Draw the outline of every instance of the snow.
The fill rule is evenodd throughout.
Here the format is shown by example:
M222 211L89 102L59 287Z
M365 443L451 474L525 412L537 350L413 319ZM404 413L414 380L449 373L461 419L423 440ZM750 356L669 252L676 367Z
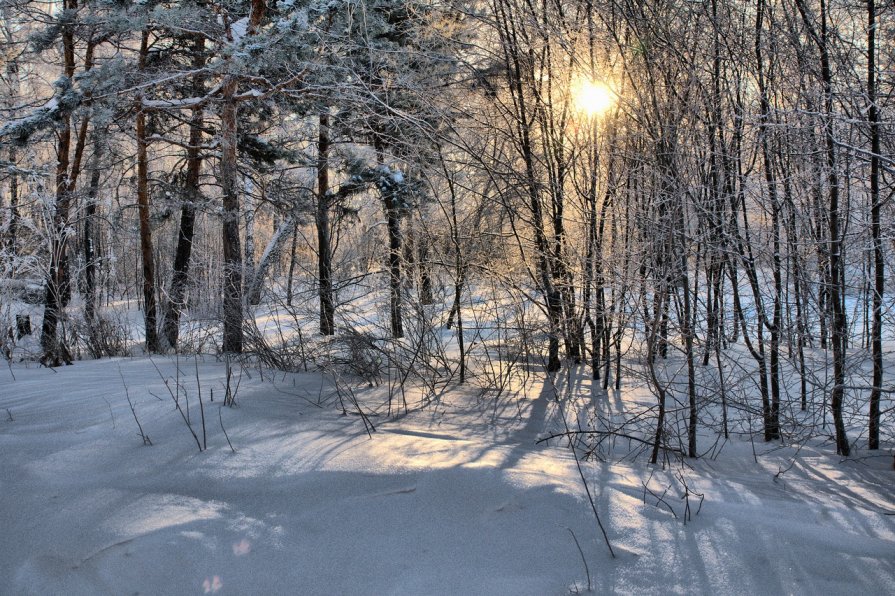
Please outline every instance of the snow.
M38 125L41 122L53 116L59 109L59 97L53 96L46 101L43 105L33 110L29 115L19 118L11 120L0 126L0 137L10 136L18 134L21 130Z
M239 95L239 99L247 99L263 97L264 92L256 88L252 88L246 92Z
M244 17L231 24L230 31L231 37L234 45L238 44L247 34L249 22L249 17Z
M183 108L191 108L202 104L207 101L207 96L205 97L199 97L174 100L155 100L143 98L141 99L142 107L150 109Z
M86 361L53 370L17 363L0 372L0 486L0 594L205 594L562 594L587 588L586 572L569 528L580 542L596 593L731 593L878 594L895 592L895 526L891 456L842 462L826 450L808 445L780 448L753 459L751 442L734 438L717 456L663 469L621 457L584 461L583 469L618 558L611 558L599 534L571 453L562 441L535 442L562 428L562 412L555 397L588 390L584 373L570 388L537 380L495 400L471 389L453 388L428 405L411 396L409 414L385 416L385 388L354 388L377 431L368 436L358 415L342 415L332 385L318 374L283 375L234 365L233 381L239 380L236 408L223 407L225 364L209 356L201 359L147 358ZM167 389L176 392L201 440L200 388L206 424L207 450L199 452ZM698 498L691 493L692 518L685 524L679 471L692 492L706 496L697 515ZM152 446L144 446L126 399L130 398ZM221 422L237 452L230 451Z

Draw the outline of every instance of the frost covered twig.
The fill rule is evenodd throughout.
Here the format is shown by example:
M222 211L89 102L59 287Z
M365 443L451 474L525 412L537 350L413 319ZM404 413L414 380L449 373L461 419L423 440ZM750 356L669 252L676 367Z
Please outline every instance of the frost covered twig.
M684 488L684 493L681 498L685 501L685 507L683 519L685 524L692 519L690 503L690 494L699 498L699 505L696 511L697 516L701 510L702 505L704 501L705 495L691 490L684 477L682 472L678 471L677 478Z
M237 453L231 442L228 434L223 425L222 419L221 408L218 409L219 415L219 420L221 429L224 434L232 453Z
M592 585L591 576L589 570L583 551L577 538L575 534L571 528L567 527L567 529L571 535L577 547L583 563L586 573L588 583L587 588L588 592L592 591Z
M194 439L200 452L204 451L202 445L187 416L181 407L177 397L170 387L167 380L162 374L158 367L151 358L150 361L159 375L162 379L165 386L172 398L175 404L175 408L181 415L184 422Z
M136 413L135 405L129 396L129 390L119 365L118 371L122 381L125 391L126 398L136 423L144 445L152 446L151 440L145 433Z
M643 499L644 504L646 504L646 493L648 492L652 497L656 499L656 507L658 507L660 503L666 506L675 518L679 517L669 503L664 498L668 491L668 487L663 491L662 495L657 495L648 485L652 478L654 471L651 470L649 478L644 482L642 484L644 490Z

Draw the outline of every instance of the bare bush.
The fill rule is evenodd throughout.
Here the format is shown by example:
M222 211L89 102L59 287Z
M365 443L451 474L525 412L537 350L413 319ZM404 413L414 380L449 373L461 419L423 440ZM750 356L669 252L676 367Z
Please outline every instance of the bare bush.
M128 323L120 318L102 314L97 314L90 320L83 320L75 322L73 329L76 340L75 345L83 345L90 357L96 359L107 357L120 357L130 355L130 333Z

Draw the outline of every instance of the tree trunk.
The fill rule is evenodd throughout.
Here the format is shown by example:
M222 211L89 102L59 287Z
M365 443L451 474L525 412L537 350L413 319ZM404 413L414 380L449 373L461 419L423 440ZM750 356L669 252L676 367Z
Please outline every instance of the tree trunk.
M319 326L321 334L325 336L330 336L334 334L334 305L332 279L332 252L330 214L331 204L331 195L329 187L329 157L330 139L329 116L328 112L322 112L319 117L317 169L317 207L315 213L315 222L317 230L318 248L319 314Z
M389 247L389 286L391 331L394 338L403 338L401 275L401 261L402 241L399 210L395 198L389 192L384 197L386 210Z
M221 153L219 177L221 186L222 202L223 292L223 353L241 353L243 349L243 265L240 236L240 211L238 182L239 178L237 145L238 139L238 108L237 103L238 79L236 74L226 74L221 86L220 133L220 149ZM247 29L247 35L254 35L263 20L266 4L264 0L252 0Z
M292 238L290 253L290 258L287 277L287 290L286 305L291 307L293 302L293 290L294 276L296 264L296 256L298 232L297 223L293 223Z
M83 244L85 269L84 278L84 303L85 319L90 327L94 322L97 303L96 286L97 257L96 252L97 234L95 230L97 206L96 202L101 174L101 158L103 151L103 144L99 137L99 132L94 129L92 168L86 199L85 216L83 227Z
M296 222L294 215L290 215L278 226L267 246L255 271L247 292L248 305L256 305L260 302L264 281L272 265L278 261L285 243L294 233Z
M434 301L431 272L429 262L429 255L428 238L423 235L417 235L417 264L420 276L420 303L423 305L432 305Z
M583 297L584 319L591 337L591 373L592 379L597 380L600 376L600 335L597 322L600 316L600 309L596 302L595 296L601 289L597 279L598 275L596 262L601 262L596 255L599 249L596 196L598 181L598 154L595 126L591 130L591 144L588 165L590 169L587 190L586 206L588 223L586 240Z
M461 301L463 288L465 284L468 266L464 259L460 241L459 222L457 214L457 195L454 180L448 171L442 156L441 163L445 173L451 200L451 239L453 244L455 285L453 303L446 324L447 329L451 329L456 317L457 331L457 337L460 361L459 366L459 383L464 384L466 377L466 363L465 342ZM475 227L478 228L478 216Z
M186 169L180 218L172 274L164 316L163 333L168 346L176 350L179 337L179 326L181 314L186 305L185 298L189 277L197 204L201 197L199 184L202 164L200 151L203 135L203 108L196 108L192 113L189 124L189 143L186 156ZM205 63L204 48L204 36L196 35L193 40L193 67L197 70L201 69ZM202 78L198 76L193 79L192 92L194 96L201 96L204 86Z
M8 158L11 168L9 174L9 213L5 236L2 240L10 260L7 273L13 276L18 265L17 260L18 253L17 240L17 234L19 222L19 178L15 170L17 159L17 152L14 144L10 144L8 151ZM9 92L9 96L4 103L3 107L9 109L8 115L13 115L12 110L19 98L21 90L20 85L19 66L17 59L7 59L5 68L6 76L6 82ZM0 31L3 36L3 42L11 48L14 42L13 29L13 6L5 3L0 9L0 20L2 24Z
M10 174L9 185L9 222L7 227L6 242L6 249L11 259L10 273L14 273L17 264L15 259L18 255L17 240L17 234L19 214L18 207L19 199L18 177L15 171ZM11 146L8 152L9 163L15 168L17 153L15 147Z
M655 314L649 322L647 341L648 354L652 355L648 359L648 366L651 382L656 393L658 410L656 427L650 463L656 464L661 446L664 429L666 409L666 389L664 384L656 375L654 355L657 349L655 345L659 329L661 313L665 307L661 304L655 304ZM668 288L656 288L656 293L660 302L664 301L668 295ZM645 309L648 310L648 304L645 303Z
M769 326L770 334L769 358L770 362L770 382L771 398L770 409L766 414L766 436L779 438L780 374L779 353L782 319L782 283L780 249L780 211L774 167L769 149L768 126L770 119L770 105L764 71L762 48L762 30L765 5L764 0L759 0L756 13L756 21L755 48L761 111L759 125L760 144L764 165L764 175L771 207L772 227L774 296L772 320ZM765 317L763 308L758 316Z
M254 199L252 195L253 185L247 176L243 181L244 196L243 209L245 224L245 233L244 264L243 275L247 285L250 281L254 284L254 280L257 278L255 264L255 228L254 224L255 216L255 210ZM261 293L261 285L258 286L257 301L249 300L249 304L257 305L260 301ZM257 298L252 292L249 292L251 298ZM259 282L263 279L263 275L259 280Z
M531 123L534 115L528 106L525 84L532 76L530 58L519 45L519 37L514 19L506 11L505 5L501 3L498 7L499 28L504 46L504 61L515 112L516 142L525 167L524 182L526 197L530 211L536 256L536 272L534 281L545 298L548 323L548 353L546 367L547 372L558 372L562 365L559 355L559 343L563 320L563 310L561 296L554 283L555 276L551 268L550 249L546 236L543 204L541 194L542 185L536 173L535 145L532 138Z
M221 121L220 140L221 154L219 178L221 183L223 208L222 217L223 277L223 324L224 330L222 350L226 353L241 353L243 348L243 327L242 280L243 268L239 226L240 213L238 191L237 139L237 105L235 97L237 90L237 78L228 74L222 86L223 101L221 109Z
M394 338L403 338L402 308L402 273L401 269L402 249L402 236L400 222L400 206L393 192L386 190L382 195L386 214L389 251L388 267L389 271L389 297L391 333ZM378 163L384 166L384 148L382 142L377 136L374 140Z
M142 269L142 280L146 349L150 353L159 352L157 325L155 275L150 218L146 121L146 115L140 106L142 98L139 94L137 100L138 111L136 117L137 171L137 191ZM143 30L139 58L141 71L145 66L145 62L148 51L148 30Z
M869 413L868 445L869 449L879 449L880 419L880 407L883 371L882 328L882 305L885 286L884 256L883 252L880 216L881 207L880 196L880 116L877 104L876 65L875 61L877 22L875 0L867 0L868 36L868 72L867 79L868 117L871 139L870 184L871 218L871 228L873 255L874 287L872 305L872 324L871 335L873 370L872 387L870 398Z
M842 408L845 380L845 345L847 333L847 320L843 301L845 288L840 223L840 188L833 113L833 85L828 43L828 17L826 0L820 0L820 32L816 30L804 4L804 0L797 0L797 6L810 36L818 47L821 63L821 76L824 92L824 107L823 120L829 200L827 212L828 217L829 253L828 305L831 313L830 321L834 371L833 387L830 394L830 405L834 420L835 436L838 454L845 456L850 455L850 446L845 429Z
M67 113L57 127L55 187L55 205L52 228L49 232L49 256L50 260L46 284L41 340L42 355L41 362L46 366L59 366L62 362L71 363L71 357L68 350L58 338L58 325L61 314L62 302L61 298L62 274L66 243L70 204L70 194L68 190L68 173L71 145L71 118ZM74 78L75 64L74 30L72 25L64 25L61 32L63 47L64 75L70 80ZM63 5L64 9L73 10L77 8L76 0L65 0Z

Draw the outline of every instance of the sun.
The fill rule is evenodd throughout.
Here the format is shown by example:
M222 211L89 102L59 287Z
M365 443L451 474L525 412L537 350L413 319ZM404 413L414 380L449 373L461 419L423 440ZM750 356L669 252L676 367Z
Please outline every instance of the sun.
M604 83L582 78L573 87L573 98L575 106L580 112L588 117L597 117L603 114L611 108L615 101L616 96L612 89Z

